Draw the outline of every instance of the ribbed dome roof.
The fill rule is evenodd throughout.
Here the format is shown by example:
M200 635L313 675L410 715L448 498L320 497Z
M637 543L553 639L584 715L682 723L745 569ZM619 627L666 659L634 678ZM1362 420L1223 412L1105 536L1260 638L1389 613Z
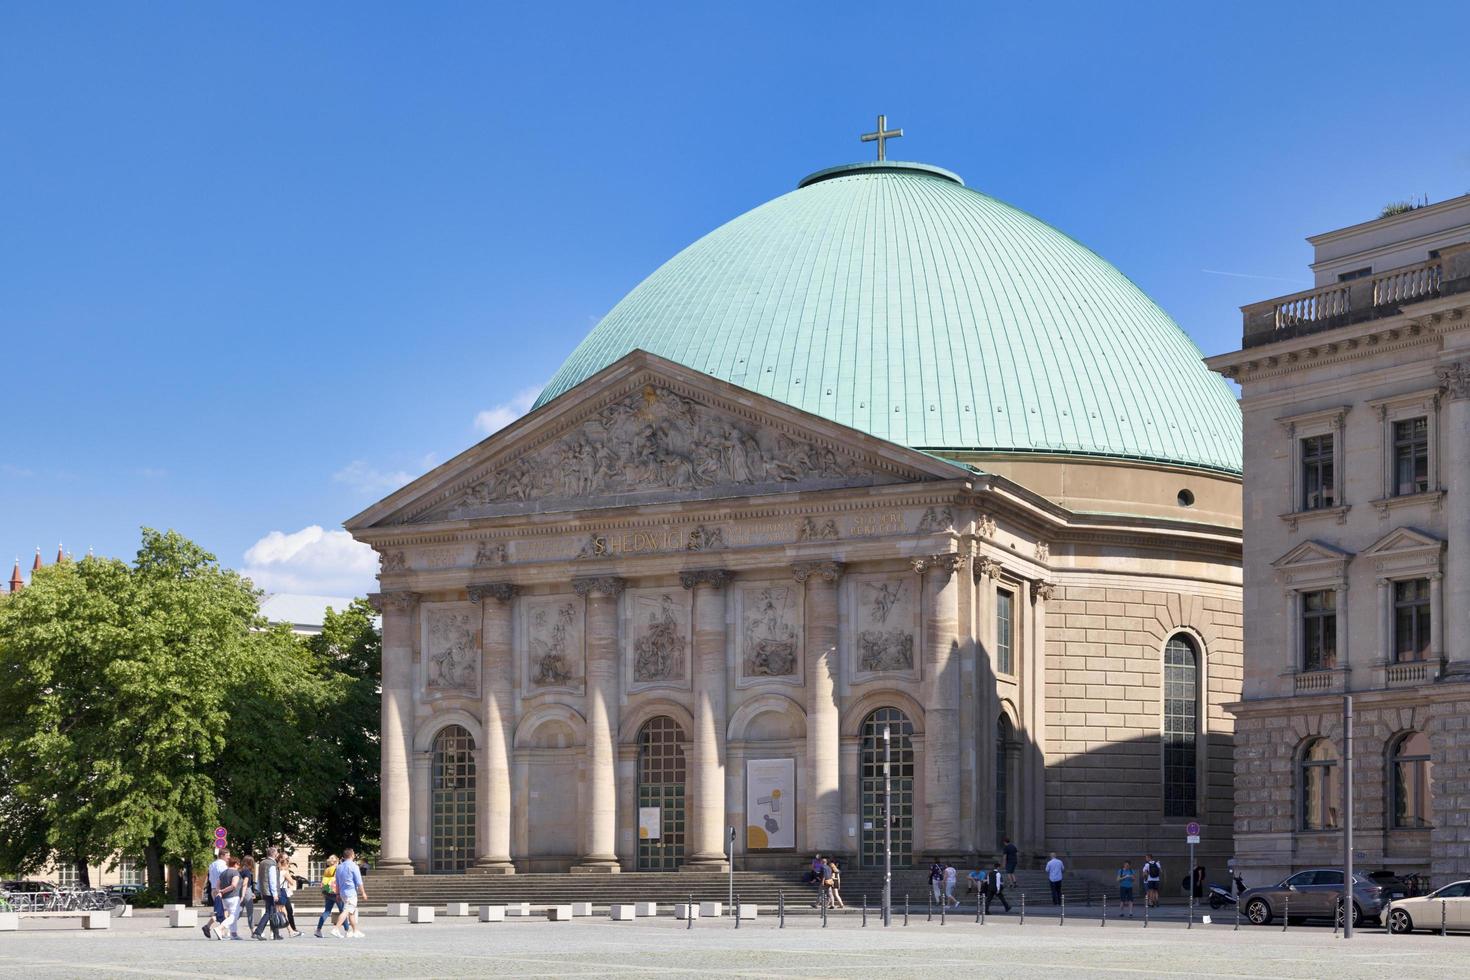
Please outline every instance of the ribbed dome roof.
M1239 406L1223 381L1203 367L1200 351L1163 311L1114 267L1077 242L1035 218L963 185L957 176L935 167L890 162L844 166L813 174L793 191L725 223L669 260L617 304L562 365L537 401L541 405L635 349L643 349L767 396L901 445L935 452L994 451L1097 455L1173 462L1236 473L1242 468Z

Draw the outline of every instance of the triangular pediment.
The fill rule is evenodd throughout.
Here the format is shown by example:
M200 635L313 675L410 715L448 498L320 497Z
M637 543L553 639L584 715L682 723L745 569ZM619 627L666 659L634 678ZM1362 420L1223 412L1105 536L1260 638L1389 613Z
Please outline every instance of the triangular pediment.
M642 351L636 351L346 522L350 530L386 525L419 524L680 501L966 478L971 473L963 467L884 441Z
M1316 540L1308 540L1294 547L1282 556L1271 563L1278 570L1335 564L1341 564L1351 560L1353 554Z
M1427 533L1411 527L1399 527L1389 532L1360 553L1365 558L1381 558L1440 551L1444 546L1444 541Z

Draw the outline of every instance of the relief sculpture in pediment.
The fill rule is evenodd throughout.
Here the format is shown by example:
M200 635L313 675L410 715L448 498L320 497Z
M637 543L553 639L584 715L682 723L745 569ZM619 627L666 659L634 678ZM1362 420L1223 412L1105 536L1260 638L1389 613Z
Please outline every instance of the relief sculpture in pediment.
M685 676L685 657L688 644L687 614L681 604L676 601L671 593L655 596L638 596L635 600L635 628L633 678L636 683L647 683L682 680Z
M796 674L799 636L797 628L791 621L794 603L794 588L783 586L747 589L744 596L743 651L745 677L788 677Z
M854 460L818 443L737 420L665 388L650 384L628 397L612 403L562 437L493 471L463 493L457 506L473 508L546 499L562 499L643 491L779 485L805 480L841 480L861 469Z
M906 671L913 669L914 623L913 585L908 579L889 579L863 584L859 603L860 629L858 634L859 670L866 672Z
M428 638L426 687L431 690L474 693L478 691L480 661L479 638L476 622L478 617L468 613L436 610L428 613Z

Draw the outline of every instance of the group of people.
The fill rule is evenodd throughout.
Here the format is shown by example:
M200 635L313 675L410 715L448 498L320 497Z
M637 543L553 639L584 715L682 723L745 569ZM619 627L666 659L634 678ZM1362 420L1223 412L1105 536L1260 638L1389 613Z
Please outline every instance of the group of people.
M308 883L294 874L287 854L272 845L258 863L252 856L235 857L225 848L208 867L208 889L214 912L201 928L205 938L243 940L238 924L243 916L246 935L261 942L268 927L274 940L304 935L296 926L292 897ZM357 920L358 901L367 897L353 848L347 848L340 858L332 854L324 870L321 885L324 906L313 935L323 939L323 927L331 921L331 935L337 938L363 938ZM263 913L257 923L254 914L256 902L261 902Z
M812 907L845 908L840 889L841 885L841 870L836 859L817 854L812 861L811 868L806 877L808 881L817 887L817 900Z

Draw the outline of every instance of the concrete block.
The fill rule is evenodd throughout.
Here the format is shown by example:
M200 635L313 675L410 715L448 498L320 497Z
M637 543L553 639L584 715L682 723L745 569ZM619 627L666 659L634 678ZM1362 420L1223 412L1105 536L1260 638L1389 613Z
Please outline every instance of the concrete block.
M435 909L430 906L411 906L409 912L408 921L413 924L432 924L435 919Z
M116 913L118 918L132 918L133 916L134 907L130 905L124 905Z
M574 902L571 907L573 916L582 917L587 917L593 915L593 905L589 902Z
M675 917L680 920L689 919L698 919L700 915L700 907L697 905L692 905L685 903L679 903L675 905Z
M699 916L705 918L721 917L723 913L723 907L722 903L716 902L701 902L699 905Z
M181 903L172 903L163 905L163 910L165 914L185 909L188 907Z
M110 928L111 917L109 911L89 911L84 913L82 917L82 926L85 930L104 929Z
M506 914L510 916L519 917L527 917L532 914L530 903L514 903L506 905Z
M569 904L551 905L546 908L546 918L550 921L570 921L573 917L573 906Z
M200 925L197 910L177 907L168 912L168 919L170 928L193 928Z
M630 904L615 904L610 907L610 919L614 921L630 921L636 918L635 906Z
M446 907L446 916L465 917L470 916L470 904L466 902L449 902Z
M389 917L407 917L410 912L410 907L409 903L403 902L387 903L385 914Z
M19 914L14 912L7 912L5 913L0 913L0 931L18 931L19 927Z
M634 903L634 910L636 915L640 917L655 917L659 914L657 903L651 902Z
M506 912L506 906L490 905L485 905L479 907L479 921L484 922L505 922Z
M750 903L742 903L737 906L737 914L739 919L746 920L753 920L757 918L758 914L758 905Z

